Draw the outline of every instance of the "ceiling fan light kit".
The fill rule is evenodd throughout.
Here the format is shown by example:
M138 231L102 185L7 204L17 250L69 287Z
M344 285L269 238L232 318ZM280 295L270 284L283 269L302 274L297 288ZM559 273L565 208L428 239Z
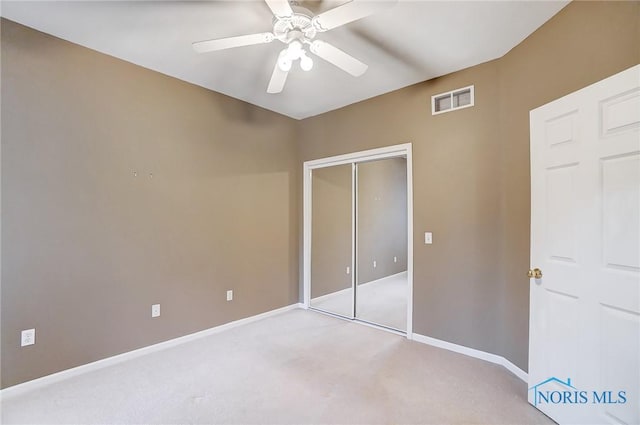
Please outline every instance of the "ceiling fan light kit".
M370 15L395 4L397 0L386 2L363 0L354 0L314 16L304 8L301 12L294 12L288 0L264 0L274 15L273 32L269 32L202 41L193 43L193 47L196 52L202 53L251 45L270 43L276 39L288 46L278 56L267 91L272 94L279 93L283 90L286 79L294 61L300 60L300 68L304 71L309 71L314 67L313 59L307 54L310 52L355 77L359 77L365 73L368 66L349 54L322 40L314 40L317 34L341 26Z
M288 47L281 51L278 61L278 65L281 70L286 72L290 71L293 61L300 60L300 66L303 71L310 71L313 66L313 60L308 56L302 46L301 42L297 40L294 40L289 43Z

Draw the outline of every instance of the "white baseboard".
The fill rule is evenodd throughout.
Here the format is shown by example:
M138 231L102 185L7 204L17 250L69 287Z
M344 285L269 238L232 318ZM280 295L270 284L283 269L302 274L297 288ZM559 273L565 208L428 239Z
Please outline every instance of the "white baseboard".
M526 383L528 383L528 373L524 371L518 367L510 361L503 357L502 358L502 365L516 376Z
M493 363L501 365L526 383L528 380L528 374L507 359L501 356L479 350L441 340L415 333L413 333L411 339L415 341L451 351Z
M72 368L6 388L0 391L0 398L4 398L21 394L76 376L89 372L97 370L135 358L154 352L162 350L214 334L233 328L260 320L295 309L303 307L301 303L297 303L277 309L224 324L211 328L144 347L110 357Z

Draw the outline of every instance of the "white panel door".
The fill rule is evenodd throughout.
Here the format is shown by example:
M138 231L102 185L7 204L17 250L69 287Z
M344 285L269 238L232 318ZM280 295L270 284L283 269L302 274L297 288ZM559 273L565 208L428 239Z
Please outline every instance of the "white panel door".
M529 402L559 423L640 424L640 65L531 111L531 267L541 269L542 278L531 278L530 301Z

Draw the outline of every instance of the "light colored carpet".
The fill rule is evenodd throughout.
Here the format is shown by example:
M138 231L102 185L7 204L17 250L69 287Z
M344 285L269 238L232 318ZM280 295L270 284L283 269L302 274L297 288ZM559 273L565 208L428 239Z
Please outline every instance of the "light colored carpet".
M406 332L407 314L408 284L407 273L405 272L374 281L358 285L358 290L356 300L356 318L392 328ZM319 309L348 317L352 315L352 290L348 289L330 294L311 300L311 306Z
M47 424L215 423L220 424L398 423L487 423L553 423L526 402L526 384L499 366L408 340L394 334L309 311L296 310L209 336L50 385L33 392L6 398L2 401L2 420L4 424L30 423Z

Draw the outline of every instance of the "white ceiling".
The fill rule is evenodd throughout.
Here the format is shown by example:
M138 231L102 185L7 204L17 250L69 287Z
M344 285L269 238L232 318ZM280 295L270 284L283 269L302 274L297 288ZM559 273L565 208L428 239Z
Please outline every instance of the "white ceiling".
M317 38L331 43L369 65L369 70L357 79L314 56L314 69L306 73L294 66L288 77L284 91L279 94L267 94L266 90L277 56L283 45L278 42L202 54L195 53L190 45L193 41L272 31L272 15L264 1L143 1L2 1L1 15L14 21L92 49L198 85L297 119L316 115L410 85L501 57L563 8L568 1L430 1L402 0L390 9L325 33L319 33ZM347 2L332 0L298 2L316 14Z

